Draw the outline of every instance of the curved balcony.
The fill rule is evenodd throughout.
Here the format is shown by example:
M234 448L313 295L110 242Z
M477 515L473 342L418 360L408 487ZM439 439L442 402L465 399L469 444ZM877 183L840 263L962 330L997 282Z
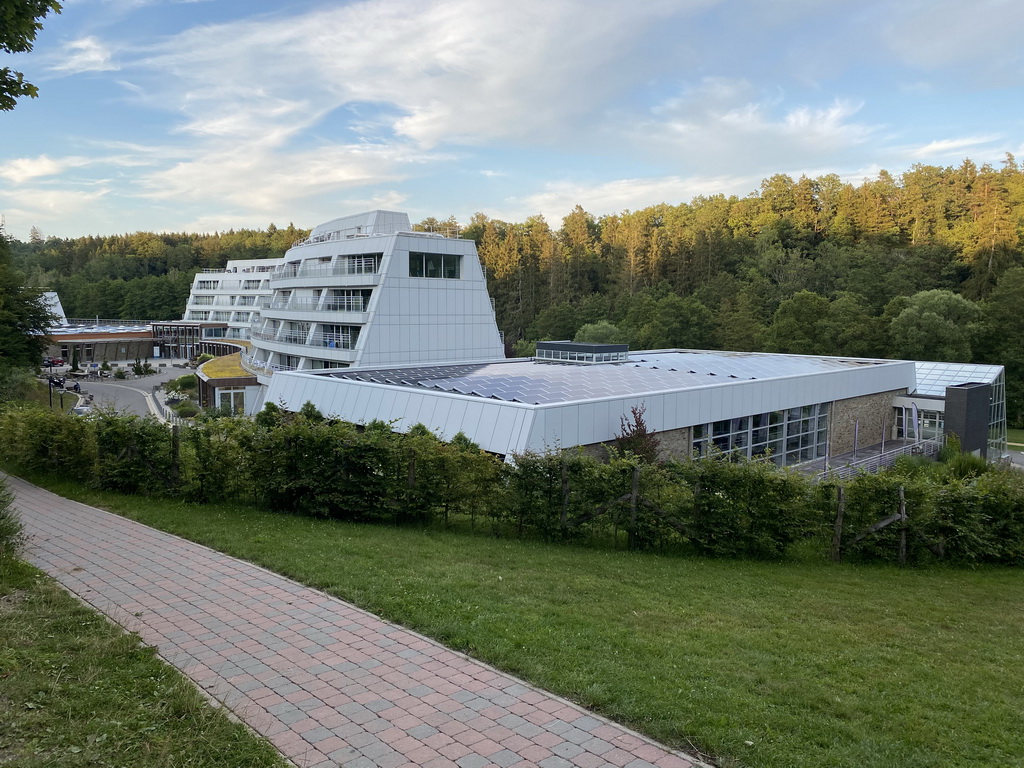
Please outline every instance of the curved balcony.
M242 352L240 358L241 364L243 368L254 375L261 376L268 376L278 371L284 371L297 370L296 366L272 365L254 358L253 355Z
M368 309L368 299L357 296L353 297L327 297L321 298L305 297L269 300L261 310L263 315L284 320L296 320L312 322L323 322L327 320L326 316L329 312L331 321L356 325L366 324L369 320Z
M250 334L250 339L259 342L257 346L268 351L282 354L307 357L312 356L338 362L354 362L358 334L336 333L319 333L307 334L284 331L272 332L253 330Z
M342 271L306 275L282 276L274 279L273 284L274 289L289 288L339 288L350 287L354 288L379 286L381 277L379 273L353 273Z

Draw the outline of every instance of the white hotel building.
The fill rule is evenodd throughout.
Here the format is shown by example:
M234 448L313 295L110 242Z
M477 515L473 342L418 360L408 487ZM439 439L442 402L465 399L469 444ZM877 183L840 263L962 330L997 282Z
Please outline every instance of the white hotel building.
M943 432L956 432L964 447L996 459L1006 454L1005 388L1002 366L994 366L685 350L631 352L621 345L584 345L567 342L541 342L536 359L507 360L473 241L413 231L405 213L375 211L326 222L290 249L283 259L257 262L263 270L253 309L249 351L242 353L241 364L258 386L246 387L245 412L254 413L271 401L294 411L311 401L322 413L360 424L382 419L401 432L421 423L445 439L461 431L487 451L501 455L579 446L594 448L613 441L634 407L644 407L648 427L659 433L665 453L684 457L718 449L753 456L769 453L779 465L806 464L877 445L909 451L919 442L933 452ZM217 311L217 304L195 304L203 275L197 277L188 312ZM222 311L236 313L244 293L236 293Z

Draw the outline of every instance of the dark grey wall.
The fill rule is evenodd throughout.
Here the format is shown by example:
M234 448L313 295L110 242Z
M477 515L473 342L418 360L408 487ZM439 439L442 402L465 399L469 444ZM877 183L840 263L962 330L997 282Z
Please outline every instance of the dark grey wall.
M967 383L946 388L945 395L944 435L956 435L964 452L979 452L981 456L987 458L987 446L989 411L992 388L991 384Z

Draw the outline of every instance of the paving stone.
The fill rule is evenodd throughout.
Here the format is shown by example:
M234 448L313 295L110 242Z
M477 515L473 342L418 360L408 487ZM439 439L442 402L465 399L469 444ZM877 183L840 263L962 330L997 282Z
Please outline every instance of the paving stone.
M7 478L30 543L26 557L80 598L139 636L207 691L219 694L236 715L273 743L293 764L304 767L395 768L458 766L462 768L602 768L708 768L694 758L671 751L584 710L331 597L244 562L109 513L55 496L17 478Z

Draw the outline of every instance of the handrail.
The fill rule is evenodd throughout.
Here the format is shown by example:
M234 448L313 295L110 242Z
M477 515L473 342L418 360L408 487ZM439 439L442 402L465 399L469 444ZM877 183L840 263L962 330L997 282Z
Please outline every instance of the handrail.
M279 335L275 332L254 330L250 332L250 339L269 341L283 344L318 347L346 350L351 350L355 348L358 334L342 333L315 333L310 337L304 333L284 332Z
M815 480L823 480L827 478L847 479L863 471L874 473L883 468L892 466L900 456L909 455L921 455L931 457L937 455L941 449L943 444L941 440L923 440L918 442L907 444L897 448L859 460L851 461L841 466L829 468L815 476Z
M277 280L310 277L341 276L352 275L374 275L379 274L380 263L376 260L369 264L361 261L357 262L352 259L347 259L339 263L320 266L304 266L299 268L292 264L287 264L276 268L273 273L273 279Z
M324 298L300 297L292 297L288 299L275 299L260 308L292 310L325 311L365 312L368 301L361 296L351 297L337 297L329 296Z
M250 355L248 355L243 352L240 356L240 360L243 367L251 373L258 375L260 374L269 375L279 371L287 371L298 370L298 366L289 366L274 364L269 364L263 361L257 360Z

